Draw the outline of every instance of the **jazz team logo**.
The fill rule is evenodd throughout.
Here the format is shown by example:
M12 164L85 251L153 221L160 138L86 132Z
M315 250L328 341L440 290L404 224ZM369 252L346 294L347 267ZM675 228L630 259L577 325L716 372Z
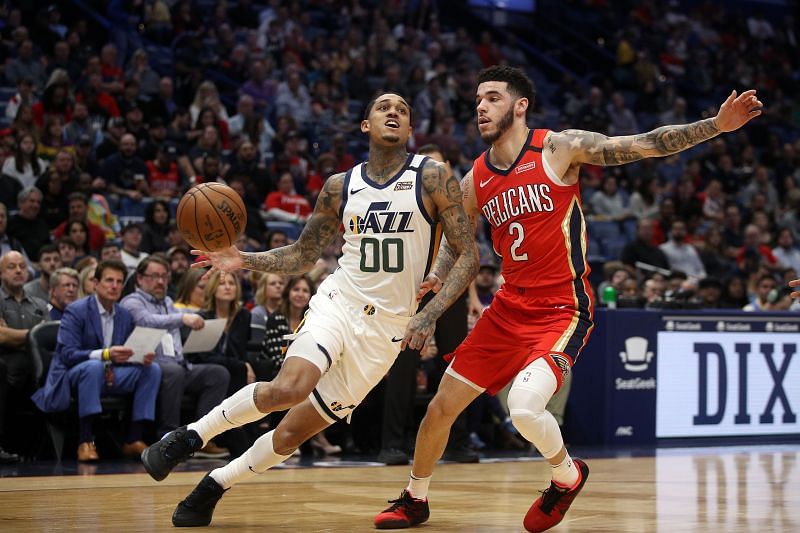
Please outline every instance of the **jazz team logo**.
M380 234L409 233L415 231L409 227L413 214L411 211L395 211L391 210L391 202L372 202L366 212L362 216L354 215L349 222L349 229L355 234L361 234L365 233Z

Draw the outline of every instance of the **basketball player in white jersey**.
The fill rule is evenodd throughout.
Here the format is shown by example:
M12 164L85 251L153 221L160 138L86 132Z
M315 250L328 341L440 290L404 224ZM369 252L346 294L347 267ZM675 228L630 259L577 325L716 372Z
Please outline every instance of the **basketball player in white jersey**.
M279 375L271 382L260 382L246 386L196 422L170 433L142 453L142 461L152 477L160 482L177 465L219 433L262 419L269 412L291 409L276 428L259 438L245 454L205 476L191 494L177 506L172 519L174 526L207 526L211 521L214 507L227 489L284 461L305 441L338 420L346 419L390 368L400 350L408 346L419 349L433 333L436 320L461 294L478 271L478 255L472 228L463 210L460 183L441 164L420 155L407 154L406 145L411 133L411 109L403 98L395 94L383 94L369 104L360 130L369 135L369 160L342 174L331 176L325 183L313 213L296 244L264 252L247 254L231 247L193 265L231 272L242 268L280 274L299 274L309 271L343 226L345 242L338 269L320 285L301 328L295 333ZM436 255L439 235L438 224L459 256L440 293L416 315L417 293Z

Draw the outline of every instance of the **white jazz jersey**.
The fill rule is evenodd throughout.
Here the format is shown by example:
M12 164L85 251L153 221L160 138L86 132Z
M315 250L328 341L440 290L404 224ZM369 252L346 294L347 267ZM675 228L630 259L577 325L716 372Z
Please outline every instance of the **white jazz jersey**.
M366 176L364 162L355 166L345 176L340 213L344 227L343 255L339 261L339 268L334 275L340 284L355 296L388 313L401 316L412 316L417 310L416 296L420 285L429 270L438 247L439 233L437 223L431 219L422 202L422 165L428 157L410 154L403 168L385 184L376 183Z

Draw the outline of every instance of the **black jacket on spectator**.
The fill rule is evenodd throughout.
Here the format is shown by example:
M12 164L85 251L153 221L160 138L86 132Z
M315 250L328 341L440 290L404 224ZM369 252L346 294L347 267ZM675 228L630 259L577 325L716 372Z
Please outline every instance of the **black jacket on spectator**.
M135 155L129 158L123 157L121 153L117 153L108 157L102 167L101 175L105 180L108 185L115 185L121 188L129 190L134 189L135 185L134 175L140 174L146 179L148 175L148 170L144 161Z
M621 260L623 264L634 266L637 261L645 263L665 269L669 269L669 263L664 253L659 248L654 246L647 242L637 239L625 245L621 254Z
M0 203L4 204L8 210L15 210L17 207L17 198L18 194L22 189L22 184L16 179L6 175L0 175Z
M50 242L50 230L44 218L40 216L33 220L29 220L24 218L18 214L9 218L7 229L7 233L11 238L15 239L21 244L31 261L37 262L39 258L39 249L44 245Z
M54 229L66 220L69 214L68 207L68 195L75 191L78 179L76 172L71 172L66 182L62 183L60 189L55 192L50 191L50 181L52 178L50 171L45 171L36 182L36 186L43 194L42 204L39 217L44 219L50 229Z

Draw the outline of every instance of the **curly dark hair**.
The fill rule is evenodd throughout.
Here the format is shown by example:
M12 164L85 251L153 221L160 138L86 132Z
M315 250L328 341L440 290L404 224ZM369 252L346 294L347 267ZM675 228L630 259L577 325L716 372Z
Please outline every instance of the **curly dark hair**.
M529 102L528 109L532 109L534 104L536 93L535 87L532 81L525 73L522 69L503 65L496 65L483 69L478 75L478 84L490 81L506 82L508 91L517 98L527 98Z

